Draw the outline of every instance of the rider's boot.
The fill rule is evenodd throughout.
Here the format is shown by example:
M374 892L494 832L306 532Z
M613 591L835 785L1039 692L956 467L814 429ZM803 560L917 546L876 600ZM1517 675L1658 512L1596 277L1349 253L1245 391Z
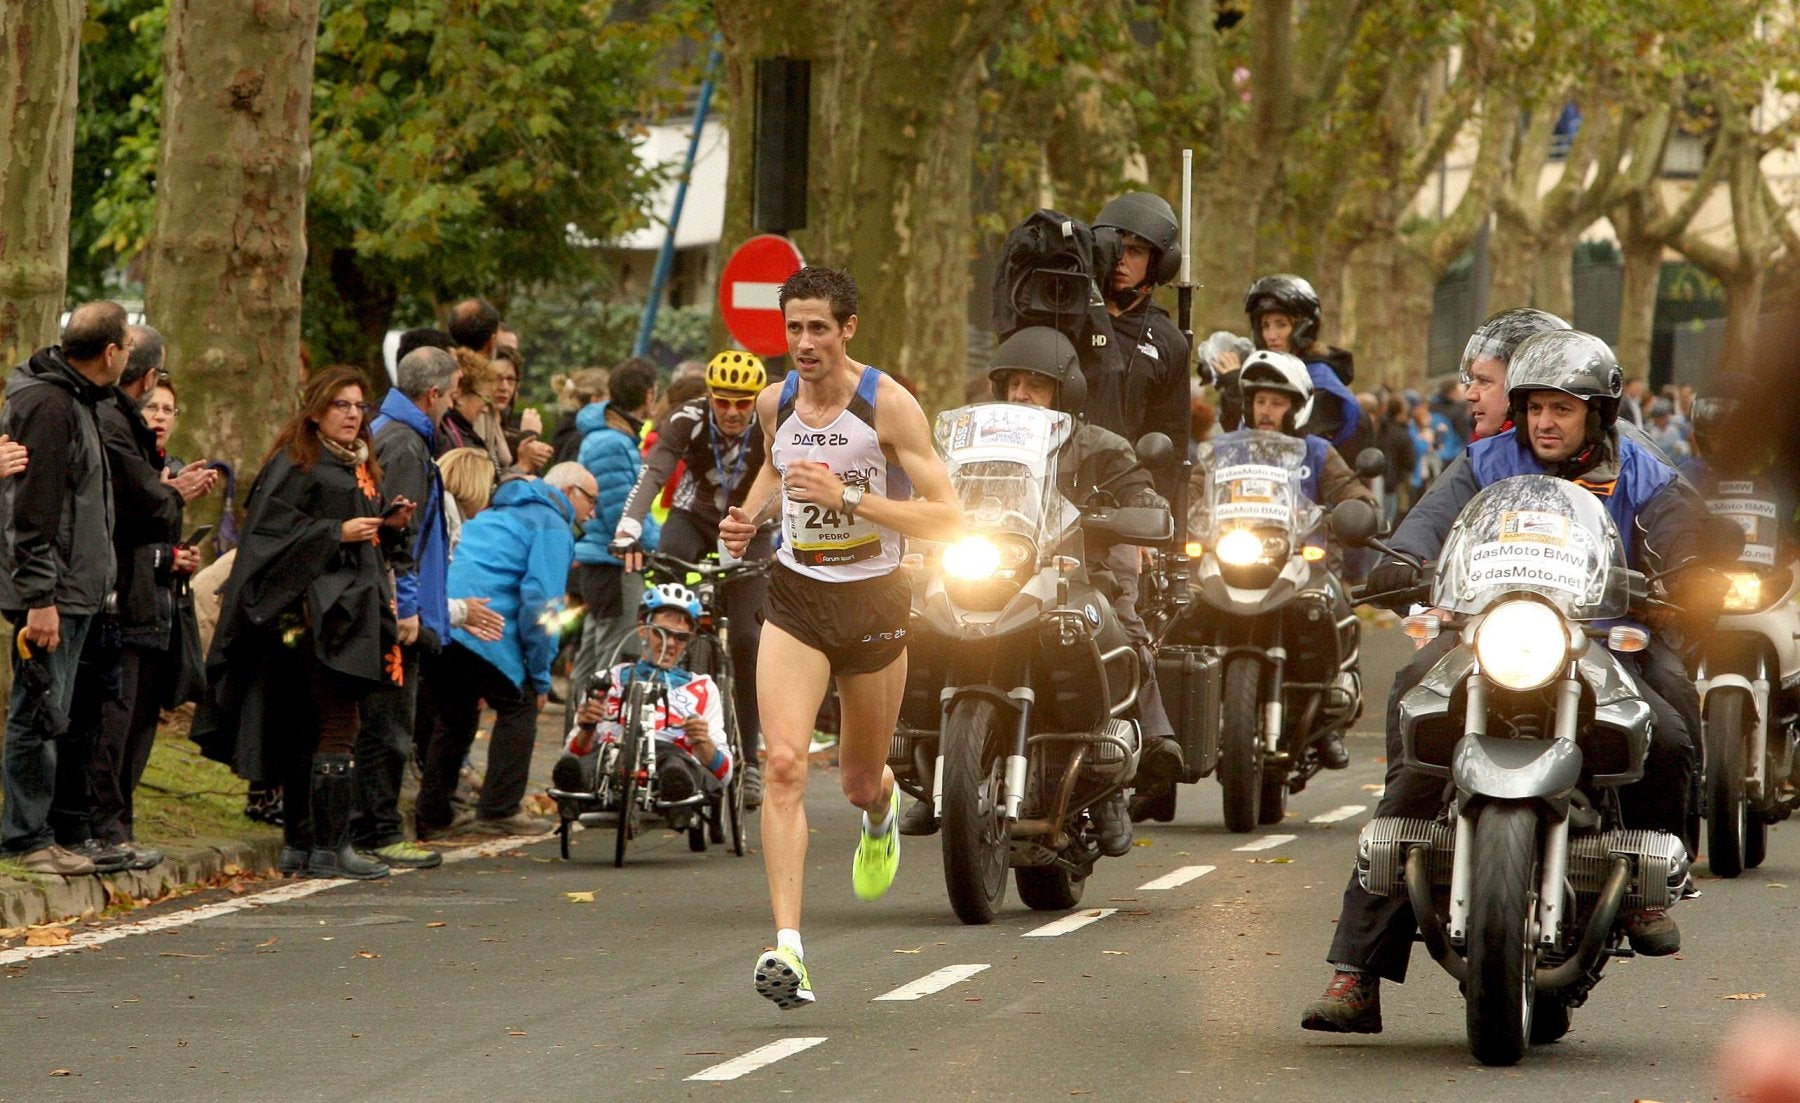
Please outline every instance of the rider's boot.
M933 812L933 804L928 800L919 800L911 803L901 815L899 821L899 833L906 836L927 836L935 834L938 829L938 824Z
M1146 791L1141 789L1134 793L1129 803L1129 818L1134 823L1152 820L1159 822L1172 822L1176 809L1176 787L1171 784L1159 790Z
M1096 805L1094 810L1099 848L1102 854L1109 857L1120 857L1130 852L1133 841L1133 829L1127 809L1126 798L1122 790Z
M1341 731L1333 731L1318 739L1315 745L1322 765L1328 770L1341 770L1348 767L1350 761Z
M1622 926L1632 949L1638 954L1649 957L1666 956L1679 952L1681 943L1680 930L1664 909L1641 909L1621 917Z
M1304 1029L1326 1032L1376 1034L1382 1031L1379 991L1380 977L1373 973L1339 968L1334 974L1323 995L1305 1008L1301 1024Z

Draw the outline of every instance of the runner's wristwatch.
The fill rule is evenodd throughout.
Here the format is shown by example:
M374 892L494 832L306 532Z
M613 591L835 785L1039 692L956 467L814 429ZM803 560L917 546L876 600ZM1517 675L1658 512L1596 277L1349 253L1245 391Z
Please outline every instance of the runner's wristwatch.
M860 505L865 493L864 487L857 485L847 485L842 492L841 507L846 519L854 521L855 511Z

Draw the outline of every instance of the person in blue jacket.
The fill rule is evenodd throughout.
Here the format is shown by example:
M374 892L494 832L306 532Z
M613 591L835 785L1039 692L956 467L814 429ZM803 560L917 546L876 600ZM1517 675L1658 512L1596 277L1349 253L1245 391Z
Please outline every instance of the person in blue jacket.
M1303 360L1315 391L1314 407L1306 431L1342 448L1355 438L1363 413L1348 384L1355 377L1352 354L1318 340L1321 316L1319 297L1308 280L1291 274L1274 274L1255 280L1245 296L1245 310L1251 324L1252 339L1257 348L1289 353Z
M571 687L585 687L594 672L602 667L621 637L630 630L638 600L625 601L626 571L610 547L618 523L643 466L641 444L646 420L655 401L657 377L653 363L637 357L616 366L608 380L609 400L584 406L575 417L582 439L577 459L597 482L599 498L592 518L585 526L575 549L577 568L569 587L587 611L570 681ZM660 525L648 514L639 541L644 552L658 548ZM577 700L584 688L570 691Z
M553 466L543 479L516 477L502 481L489 507L466 523L448 574L450 598L487 597L490 609L505 619L499 640L482 640L463 627L453 628L432 688L442 725L434 732L424 762L415 818L421 839L444 835L465 827L481 833L503 835L548 833L552 824L522 812L538 714L546 702L552 661L558 649L558 611L574 556L573 528L592 517L598 492L593 476L580 464L564 463ZM464 759L473 741L483 699L496 713L481 796L472 823L453 815L450 803Z
M1608 345L1591 335L1570 329L1541 332L1518 344L1508 367L1507 385L1514 428L1477 441L1441 475L1388 541L1393 548L1426 561L1436 559L1459 513L1480 490L1504 478L1541 473L1571 481L1596 495L1624 541L1628 566L1637 571L1669 573L1677 604L1701 620L1717 613L1722 594L1713 571L1676 571L1699 557L1709 514L1705 504L1664 460L1616 430L1622 375ZM1304 1029L1349 1033L1380 1033L1379 979L1403 982L1416 927L1405 896L1375 897L1351 875L1328 959L1335 971L1324 995L1304 1009ZM1619 790L1626 827L1681 833L1685 827L1695 759L1686 715L1698 714L1694 688L1678 655L1657 634L1646 651L1620 657L1636 678L1655 717L1642 780ZM1395 678L1388 713L1386 785L1375 816L1435 816L1443 803L1443 781L1404 768L1397 704L1458 640L1448 632L1425 646ZM1680 931L1663 910L1639 909L1621 917L1633 950L1648 957L1679 951ZM1412 564L1386 557L1370 572L1369 591L1383 593L1411 590L1421 581Z

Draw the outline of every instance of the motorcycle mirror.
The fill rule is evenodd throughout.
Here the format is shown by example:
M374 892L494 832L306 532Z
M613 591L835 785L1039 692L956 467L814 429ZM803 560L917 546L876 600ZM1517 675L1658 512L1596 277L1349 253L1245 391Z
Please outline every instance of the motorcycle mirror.
M1355 474L1365 480L1371 480L1384 474L1387 466L1385 454L1378 449L1370 447L1363 450L1357 455L1354 465Z
M1330 525L1333 535L1342 543L1351 547L1363 547L1376 535L1379 525L1379 518L1373 506L1361 500L1353 499L1338 504L1330 513Z
M1135 450L1138 463L1143 467L1150 468L1161 466L1174 454L1175 449L1172 441L1166 434L1158 432L1144 434L1136 443Z

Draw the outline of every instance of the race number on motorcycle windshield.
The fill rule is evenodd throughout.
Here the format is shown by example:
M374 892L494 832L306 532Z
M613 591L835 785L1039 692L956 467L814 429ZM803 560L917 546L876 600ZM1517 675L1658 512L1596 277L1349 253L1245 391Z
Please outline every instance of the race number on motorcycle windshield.
M936 418L935 437L969 526L980 530L1013 532L1051 547L1080 517L1056 490L1057 455L1072 433L1073 422L1067 413L1017 403L986 403L944 411Z
M1478 613L1509 593L1527 592L1542 596L1575 621L1624 616L1629 601L1623 544L1611 519L1593 494L1567 481L1544 475L1524 475L1498 481L1477 494L1461 511L1444 545L1437 569L1431 604L1455 612Z
M1306 471L1306 446L1301 440L1277 432L1245 429L1200 443L1197 462L1204 472L1204 491L1190 507L1189 527L1193 535L1212 544L1225 532L1236 529L1277 530L1290 537L1308 532L1318 521L1323 511L1302 492Z

